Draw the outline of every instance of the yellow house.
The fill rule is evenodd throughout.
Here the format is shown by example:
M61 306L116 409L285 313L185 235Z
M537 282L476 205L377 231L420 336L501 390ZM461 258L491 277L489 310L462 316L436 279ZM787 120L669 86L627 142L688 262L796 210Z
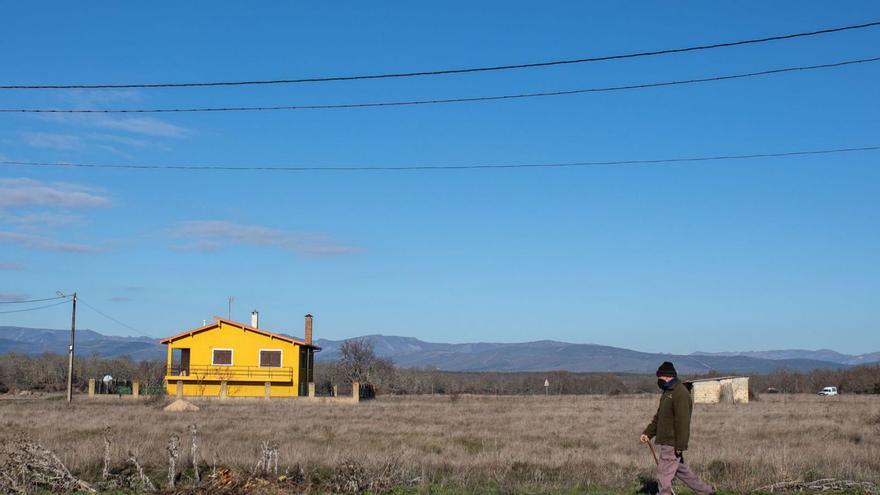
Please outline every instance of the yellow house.
M314 381L313 372L314 352L321 348L312 344L312 315L306 315L304 341L258 328L258 317L256 310L252 315L251 326L217 317L214 322L161 340L168 347L166 377L166 392L170 395L224 397L284 397L307 396L309 383Z

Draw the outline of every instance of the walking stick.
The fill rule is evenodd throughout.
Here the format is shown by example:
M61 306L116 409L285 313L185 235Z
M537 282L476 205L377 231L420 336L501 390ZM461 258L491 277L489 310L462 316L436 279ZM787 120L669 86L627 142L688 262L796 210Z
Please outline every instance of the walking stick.
M649 441L647 444L649 448L657 466L659 466L659 460L656 454L653 444Z
M652 442L648 440L647 444L655 461L655 463L659 468L659 460L658 458ZM672 495L676 495L674 489L670 485L670 490L672 494ZM670 483L671 485L671 480Z

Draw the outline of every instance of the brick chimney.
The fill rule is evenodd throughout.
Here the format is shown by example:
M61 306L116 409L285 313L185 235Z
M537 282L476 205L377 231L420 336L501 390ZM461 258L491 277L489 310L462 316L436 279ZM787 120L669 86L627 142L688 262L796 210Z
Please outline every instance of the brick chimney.
M259 328L259 314L257 310L256 309L252 311L251 316L251 327L254 328Z
M310 313L305 316L305 329L304 340L307 345L312 345L313 341L313 331L312 327L313 321L313 317Z

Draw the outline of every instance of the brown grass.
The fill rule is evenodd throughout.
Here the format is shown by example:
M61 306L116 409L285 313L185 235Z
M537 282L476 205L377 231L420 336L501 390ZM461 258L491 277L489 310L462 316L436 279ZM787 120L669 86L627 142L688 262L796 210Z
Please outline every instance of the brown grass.
M437 485L553 488L580 485L633 489L639 476L650 475L653 462L646 447L636 439L655 409L657 396L549 396L500 397L463 395L455 396L384 397L358 405L318 405L299 400L198 400L200 412L172 413L161 411L162 403L140 403L129 400L88 400L79 396L71 408L58 399L0 399L0 426L6 435L25 434L55 452L73 472L88 480L100 479L103 451L102 431L108 424L113 430L112 458L121 466L131 450L158 483L167 469L165 449L170 433L181 435L181 465L189 464L188 425L198 424L200 457L209 464L214 460L242 471L252 471L260 455L261 441L278 444L279 472L291 467L326 473L355 461L366 469L380 471L394 464L404 478ZM802 395L765 396L747 405L696 405L688 461L705 477L723 489L742 492L782 480L834 478L880 483L880 396L843 396L830 398Z

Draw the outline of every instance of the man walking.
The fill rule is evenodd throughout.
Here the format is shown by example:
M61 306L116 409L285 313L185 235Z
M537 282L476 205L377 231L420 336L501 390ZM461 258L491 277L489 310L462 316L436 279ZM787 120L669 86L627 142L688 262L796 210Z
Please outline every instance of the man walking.
M698 477L685 462L683 455L688 447L691 414L693 401L689 389L678 379L676 370L671 362L665 362L657 369L658 385L662 391L658 409L651 422L640 437L641 443L648 443L654 436L660 448L660 456L657 468L657 475L660 488L660 495L672 495L672 481L676 476L699 495L710 495L715 493L714 489Z

